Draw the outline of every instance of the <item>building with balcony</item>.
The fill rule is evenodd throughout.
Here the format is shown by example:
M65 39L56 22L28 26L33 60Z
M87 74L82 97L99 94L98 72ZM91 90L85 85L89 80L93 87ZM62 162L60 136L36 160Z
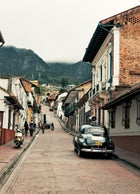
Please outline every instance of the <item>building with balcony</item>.
M131 143L135 141L132 136L132 131L137 131L137 138L139 138L140 132L139 126L136 122L128 126L128 110L130 110L130 106L132 112L131 116L137 115L136 110L138 110L131 107L132 103L131 104L127 97L124 105L118 106L118 104L113 104L119 96L123 95L125 92L127 93L133 85L137 84L140 80L140 44L138 44L140 41L140 6L138 6L127 10L105 19L99 22L95 31L90 41L83 58L83 61L92 63L92 84L91 91L89 97L89 102L93 115L97 118L96 121L98 124L102 124L106 126L110 131L113 136L114 140L117 142L126 140L127 144L124 147L128 147L129 143L128 143L127 139L131 137ZM106 104L111 103L112 101L112 106L106 106ZM120 100L120 104L125 101ZM138 103L134 99L135 104ZM123 135L125 130L125 137ZM120 122L120 118L123 121ZM114 130L114 135L112 134ZM114 113L117 111L117 114ZM116 120L116 123L113 121ZM123 136L123 139L120 138Z
M88 99L88 93L91 88L91 80L89 80L85 82L80 84L79 85L74 87L73 89L69 91L66 97L63 102L64 115L68 118L67 121L67 127L68 127L72 130L77 131L80 126L87 121L87 117L89 116L90 108L86 103Z
M36 116L35 118L36 113L39 113L39 107L37 104L35 97L35 91L32 89L37 86L22 77L14 77L10 78L6 77L0 77L0 122L1 126L0 141L0 145L4 144L13 139L14 135L14 129L15 125L18 125L20 129L24 129L24 124L27 119L28 123L33 119L35 123Z
M101 108L104 110L108 110L108 111L112 110L112 115L110 118L110 124L111 128L110 135L111 135L114 142L117 146L125 150L132 152L136 154L140 154L140 82L138 82L125 91L121 94L119 95L113 100L106 104Z
M0 116L1 126L0 141L0 145L4 144L13 139L14 135L14 129L15 125L17 125L22 129L24 124L23 123L25 120L27 115L26 114L26 107L27 109L26 102L27 95L23 87L20 80L16 77L12 78L4 77L0 77Z
M103 124L108 125L108 117L105 121L104 117L108 115L100 109L104 104L115 98L116 92L116 86L117 88L117 93L118 93L128 88L133 84L139 81L140 77L140 67L139 63L140 59L140 45L136 43L140 42L140 34L139 30L140 22L140 5L131 9L110 17L99 22L99 23L93 35L87 48L84 56L83 61L92 63L92 85L91 96L89 100L90 105L94 115L96 115L98 124Z

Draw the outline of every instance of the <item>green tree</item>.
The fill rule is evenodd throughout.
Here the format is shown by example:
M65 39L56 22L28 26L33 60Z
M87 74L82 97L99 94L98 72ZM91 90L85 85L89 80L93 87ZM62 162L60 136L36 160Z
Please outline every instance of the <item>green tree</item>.
M66 87L68 84L68 79L64 77L63 79L62 77L61 84L62 88L66 88Z

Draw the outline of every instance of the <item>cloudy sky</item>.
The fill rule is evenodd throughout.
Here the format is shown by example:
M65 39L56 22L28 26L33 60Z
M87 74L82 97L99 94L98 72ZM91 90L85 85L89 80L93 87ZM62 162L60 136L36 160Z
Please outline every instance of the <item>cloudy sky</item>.
M85 51L92 36L96 28L99 21L126 10L136 6L140 5L140 0L0 0L0 30L1 30L6 43L5 42L5 46L10 45L20 48L24 48L33 50L37 54L44 60L47 62L70 62L75 63L79 61L83 58Z

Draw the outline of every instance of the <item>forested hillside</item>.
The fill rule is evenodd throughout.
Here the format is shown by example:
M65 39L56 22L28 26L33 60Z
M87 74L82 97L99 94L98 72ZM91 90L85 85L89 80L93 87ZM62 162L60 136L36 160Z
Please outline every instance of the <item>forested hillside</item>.
M23 76L27 79L31 80L38 79L40 83L48 83L56 85L60 85L63 78L67 79L68 83L70 84L74 84L76 85L88 80L91 79L91 66L81 61L74 64L68 63L62 63L58 62L54 63L47 63L31 50L15 48L16 47L7 47L5 46L0 48L0 76Z

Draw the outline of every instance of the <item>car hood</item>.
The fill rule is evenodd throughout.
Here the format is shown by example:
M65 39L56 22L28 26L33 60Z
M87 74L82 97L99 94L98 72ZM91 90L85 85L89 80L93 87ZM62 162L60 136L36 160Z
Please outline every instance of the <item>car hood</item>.
M106 138L102 136L95 136L91 134L82 134L82 138L89 142L95 141L99 141L103 143L105 142Z

